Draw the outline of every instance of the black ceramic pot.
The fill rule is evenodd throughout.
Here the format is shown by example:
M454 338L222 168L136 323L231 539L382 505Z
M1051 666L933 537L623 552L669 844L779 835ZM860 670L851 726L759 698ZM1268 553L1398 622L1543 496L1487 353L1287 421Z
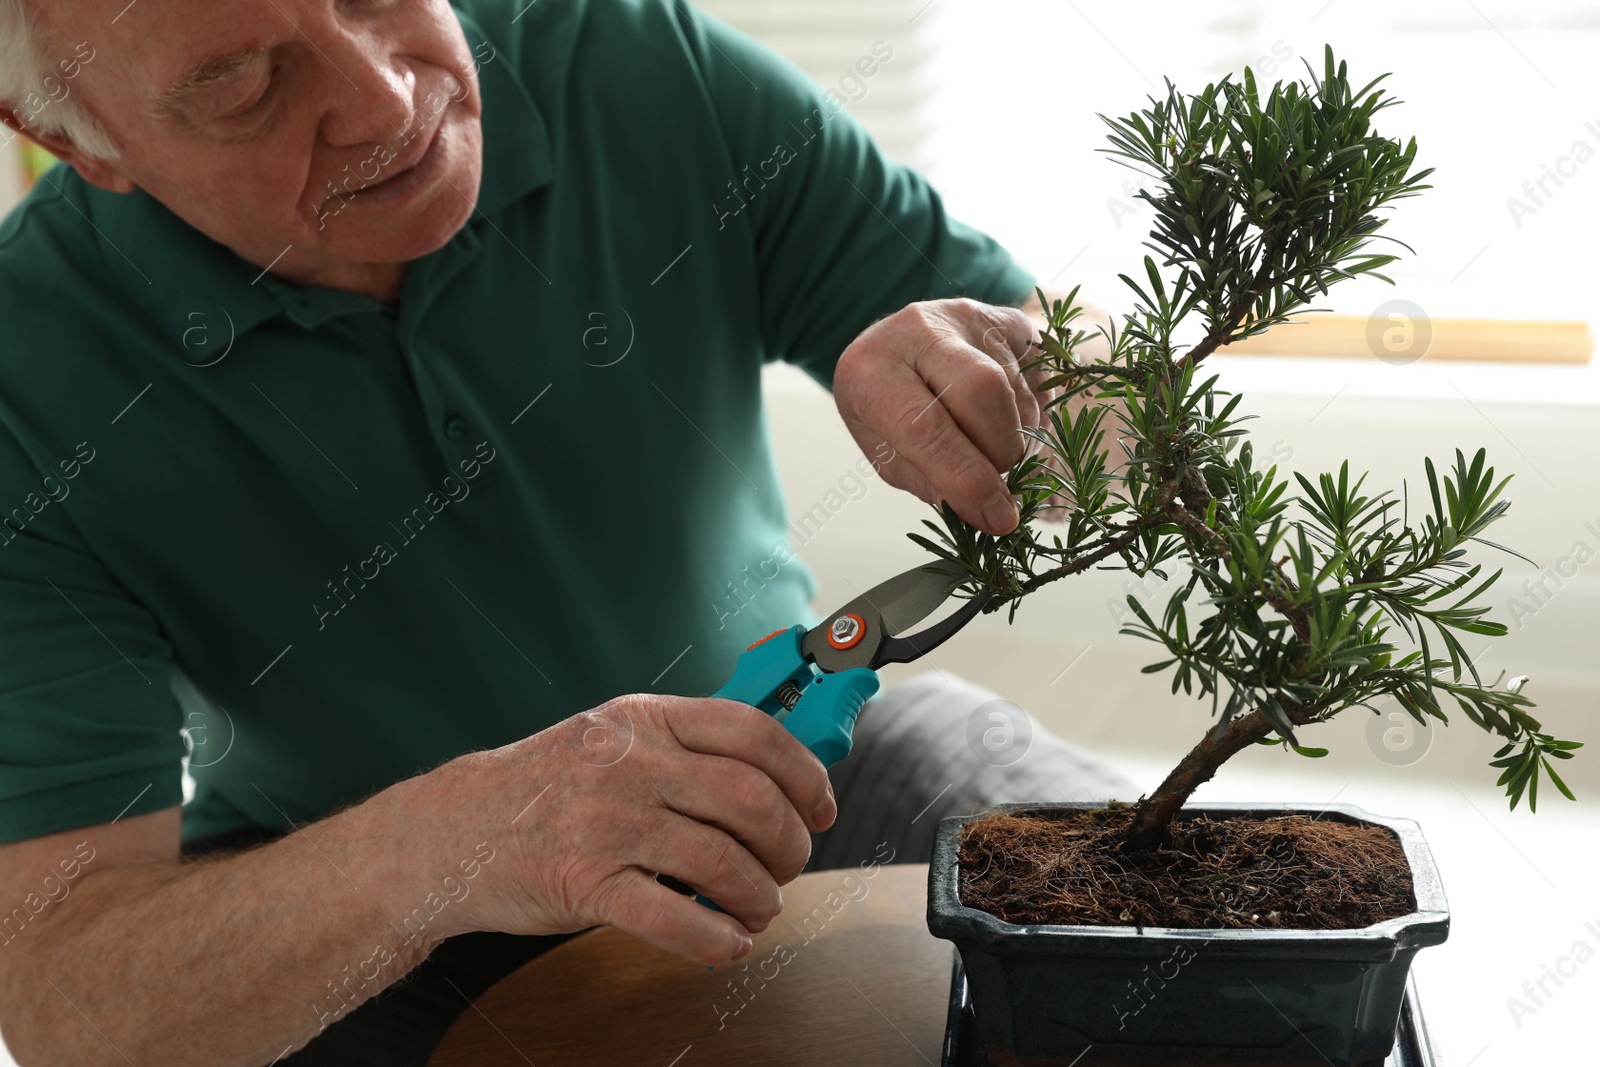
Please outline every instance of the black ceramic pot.
M1444 942L1450 919L1436 866L1415 821L1374 816L1349 804L1314 810L1241 803L1210 803L1182 810L1179 820L1196 816L1261 818L1294 815L1388 827L1400 840L1411 869L1417 910L1405 916L1353 930L1264 930L1014 925L960 903L958 887L959 834L964 823L982 815L941 819L930 868L928 922L931 933L954 943L963 961L981 1039L994 1063L1088 1067L1136 1064L1270 1064L1279 1067L1379 1067L1392 1047L1411 960L1419 948ZM1104 806L1100 804L1005 804L993 810L1051 815Z

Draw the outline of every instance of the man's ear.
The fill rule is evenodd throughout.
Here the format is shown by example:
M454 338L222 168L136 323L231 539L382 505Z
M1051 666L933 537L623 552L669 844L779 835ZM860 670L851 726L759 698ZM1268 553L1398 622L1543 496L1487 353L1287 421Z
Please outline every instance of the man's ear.
M70 138L26 126L17 118L15 110L8 102L0 101L0 124L33 142L75 169L90 184L115 193L132 193L136 188L135 183L121 173L115 162L87 156Z

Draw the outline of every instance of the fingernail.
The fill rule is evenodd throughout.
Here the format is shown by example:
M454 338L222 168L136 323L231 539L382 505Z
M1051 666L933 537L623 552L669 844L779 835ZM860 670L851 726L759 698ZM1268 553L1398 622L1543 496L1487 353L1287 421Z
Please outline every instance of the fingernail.
M986 524L995 531L1008 532L1016 526L1018 519L1018 513L1012 495L1002 491L990 499L984 506L983 513Z
M830 789L827 797L815 808L813 815L813 822L820 826L826 826L831 825L837 815L837 805Z
M740 935L740 944L731 958L737 960L744 958L752 950L753 942L748 936Z

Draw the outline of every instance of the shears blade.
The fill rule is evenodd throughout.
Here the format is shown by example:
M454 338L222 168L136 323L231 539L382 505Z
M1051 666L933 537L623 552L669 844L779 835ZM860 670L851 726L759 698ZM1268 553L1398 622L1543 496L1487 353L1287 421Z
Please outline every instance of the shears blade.
M801 651L822 670L833 673L861 666L876 669L888 663L910 662L932 651L979 614L993 593L985 587L949 616L915 634L906 633L944 605L969 573L950 561L935 561L901 573L859 595L804 635Z

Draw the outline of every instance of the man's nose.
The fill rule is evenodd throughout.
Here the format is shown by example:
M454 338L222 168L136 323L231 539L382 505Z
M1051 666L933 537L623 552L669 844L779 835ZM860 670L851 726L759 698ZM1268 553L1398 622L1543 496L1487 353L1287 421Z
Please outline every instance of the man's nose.
M398 145L411 134L413 122L424 121L416 112L416 75L410 63L381 40L370 37L346 37L326 55L335 70L330 84L330 107L322 125L323 135L330 144L341 147L384 142Z

